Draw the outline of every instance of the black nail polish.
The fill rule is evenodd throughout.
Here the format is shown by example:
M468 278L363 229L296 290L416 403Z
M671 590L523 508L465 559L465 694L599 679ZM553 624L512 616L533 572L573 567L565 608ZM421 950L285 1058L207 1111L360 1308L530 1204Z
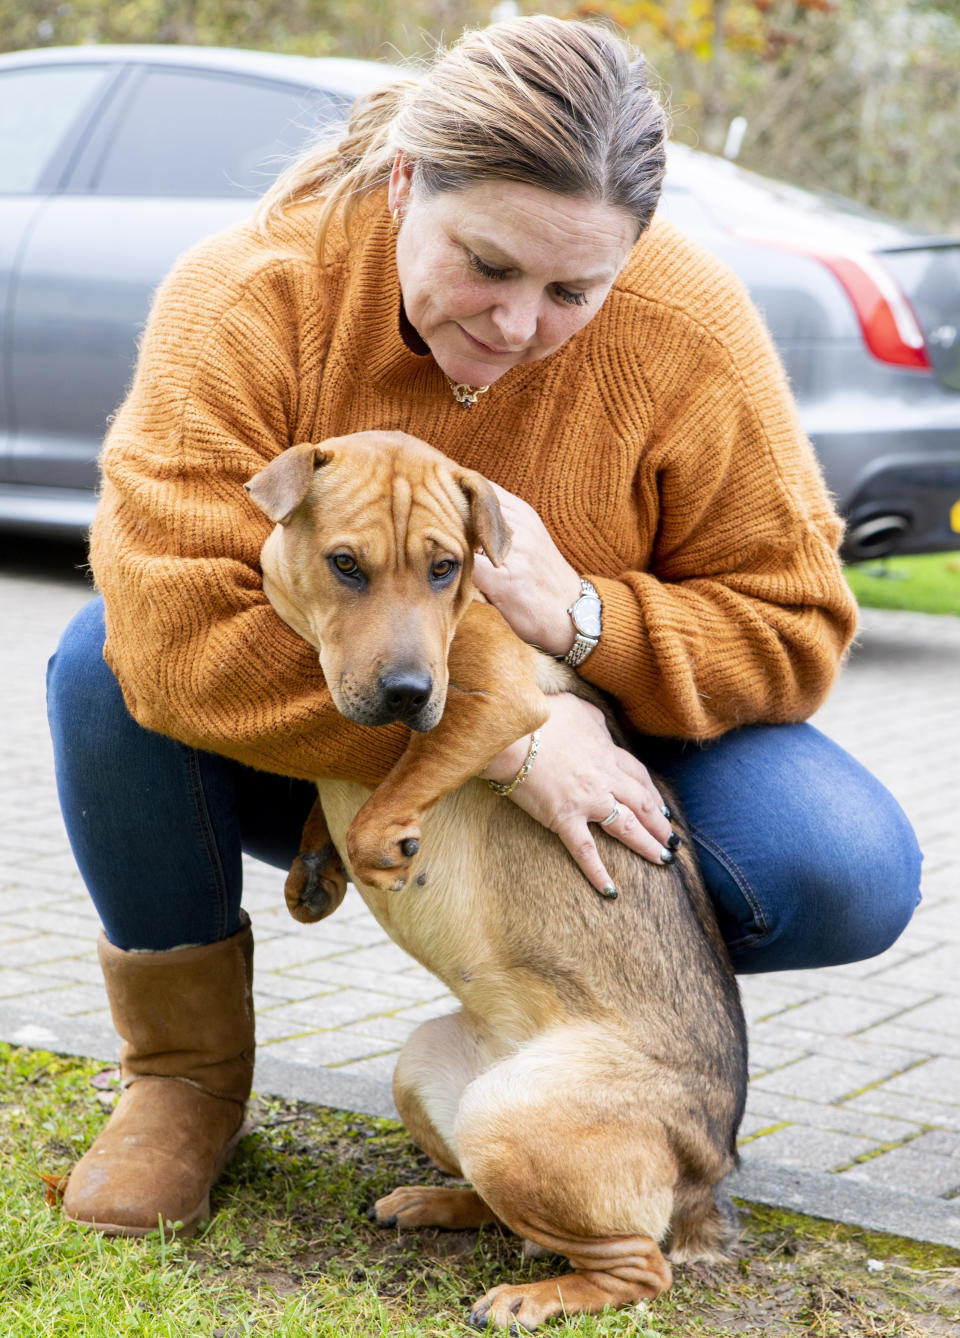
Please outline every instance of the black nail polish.
M667 840L667 848L671 851L677 851L683 844L683 838L675 832L671 832L671 833Z
M665 818L669 821L672 819L672 813L669 807L665 804L661 806L661 811Z
M676 857L672 850L663 847L660 852L660 860L663 865L671 865L675 862Z

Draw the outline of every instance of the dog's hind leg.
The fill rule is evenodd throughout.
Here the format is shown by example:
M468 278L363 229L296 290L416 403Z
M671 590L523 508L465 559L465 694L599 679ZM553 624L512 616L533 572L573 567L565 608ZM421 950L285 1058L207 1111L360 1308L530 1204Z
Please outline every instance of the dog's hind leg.
M715 1190L704 1184L678 1186L667 1254L672 1263L704 1262L709 1263L729 1262L738 1231L736 1208L729 1199L719 1201Z
M303 829L299 852L288 874L285 886L285 899L289 912L294 919L302 923L312 923L333 913L342 902L347 890L346 871L331 838L319 796L311 809Z
M463 1089L474 1079L485 1063L479 1044L465 1024L461 1011L423 1023L411 1036L402 1051L394 1076L394 1101L412 1140L446 1172L460 1178L462 1172L450 1138ZM381 1225L411 1227L430 1225L456 1229L479 1227L498 1219L473 1189L430 1186L401 1186L377 1202L371 1214Z
M613 1050L602 1028L586 1027L572 1046L570 1036L541 1037L478 1077L464 1093L453 1137L462 1169L486 1204L515 1232L567 1258L573 1271L541 1281L496 1287L478 1302L470 1315L473 1323L534 1328L552 1317L597 1311L656 1297L671 1284L671 1270L658 1245L669 1229L679 1168L655 1113L656 1100L643 1101L644 1074L619 1049Z

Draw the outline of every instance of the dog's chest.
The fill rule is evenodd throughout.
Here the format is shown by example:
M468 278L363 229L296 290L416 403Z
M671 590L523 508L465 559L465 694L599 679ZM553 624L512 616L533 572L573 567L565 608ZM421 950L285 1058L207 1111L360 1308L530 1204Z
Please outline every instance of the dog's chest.
M388 892L356 882L346 856L346 836L351 822L372 791L367 787L352 782L321 781L317 784L331 837L347 864L352 880L375 918L394 941L446 981L459 976L466 984L476 973L478 953L482 954L485 915L477 882L477 862L467 826L457 820L458 796L454 794L433 807L424 818L421 853L414 859L409 884L399 892Z

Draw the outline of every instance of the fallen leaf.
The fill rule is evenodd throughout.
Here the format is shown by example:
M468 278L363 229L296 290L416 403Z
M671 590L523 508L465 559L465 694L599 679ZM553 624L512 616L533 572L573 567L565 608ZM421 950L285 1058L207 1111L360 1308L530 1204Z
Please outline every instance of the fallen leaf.
M39 1177L46 1186L45 1200L47 1205L52 1208L59 1207L69 1180L69 1175L63 1175L59 1176L39 1171Z

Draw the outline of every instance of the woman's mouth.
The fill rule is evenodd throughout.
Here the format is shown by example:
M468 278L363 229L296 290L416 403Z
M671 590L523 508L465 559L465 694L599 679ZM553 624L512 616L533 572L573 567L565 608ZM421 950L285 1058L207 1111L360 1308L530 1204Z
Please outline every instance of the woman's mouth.
M494 357L500 357L515 356L519 350L498 348L485 343L474 336L462 326L458 327L466 338L469 344L479 352Z

